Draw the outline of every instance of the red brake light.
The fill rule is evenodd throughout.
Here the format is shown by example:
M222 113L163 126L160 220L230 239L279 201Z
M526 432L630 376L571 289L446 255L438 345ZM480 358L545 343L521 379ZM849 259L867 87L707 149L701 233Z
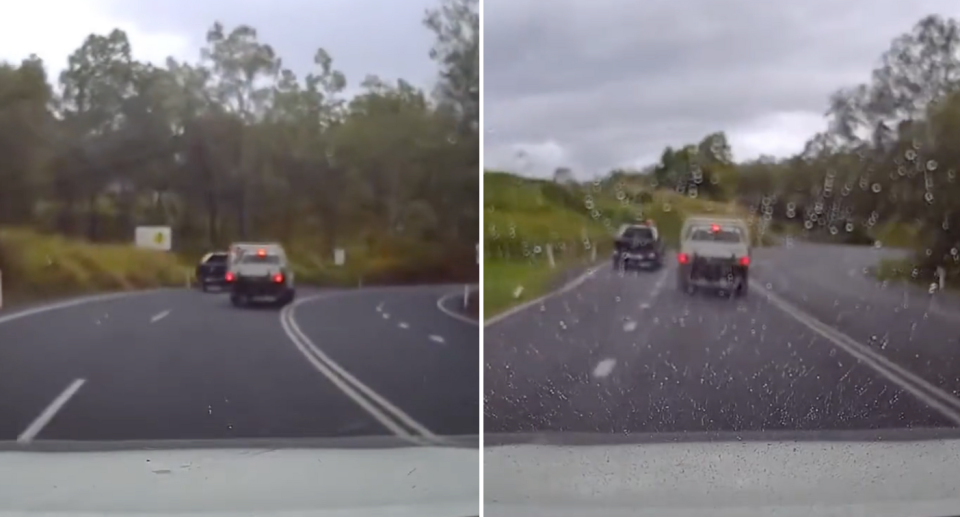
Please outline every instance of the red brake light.
M233 282L235 279L235 277L233 273L231 272L227 272L225 275L225 281L229 282Z
M720 230L720 226L716 224L713 224L711 227L711 231L715 233L719 232Z
M260 257L265 257L266 255L266 250L264 249L258 249L257 251L257 255Z
M282 273L278 273L273 276L273 281L276 283L283 283L284 279L284 277Z
M746 256L740 258L739 262L741 266L745 266L745 267L750 265L750 257Z
M681 264L687 264L689 261L689 256L685 253L679 253L678 256L678 262Z

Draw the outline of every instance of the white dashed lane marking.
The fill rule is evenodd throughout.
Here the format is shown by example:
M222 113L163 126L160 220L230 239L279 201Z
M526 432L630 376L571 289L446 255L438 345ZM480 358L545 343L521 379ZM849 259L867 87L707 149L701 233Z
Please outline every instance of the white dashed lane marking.
M593 375L600 378L607 377L613 370L616 365L616 360L612 358L608 358L603 360L598 363L594 370Z
M409 325L405 322L400 322L398 325L399 328L404 329L408 329L409 327Z
M444 343L445 341L443 337L436 335L430 335L429 338L432 341L439 343Z
M154 315L151 319L151 323L154 323L166 317L170 314L171 310L167 310Z

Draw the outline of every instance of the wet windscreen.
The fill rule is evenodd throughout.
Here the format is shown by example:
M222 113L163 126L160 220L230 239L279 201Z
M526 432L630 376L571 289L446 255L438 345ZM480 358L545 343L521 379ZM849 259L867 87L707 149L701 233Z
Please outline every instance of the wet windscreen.
M484 187L484 444L506 443L588 445L549 465L574 462L593 490L604 494L649 475L642 465L616 472L621 443L660 453L689 442L766 441L789 456L794 441L843 439L864 446L897 437L928 442L960 438L960 86L960 12L944 5L900 8L857 0L823 11L760 1L725 3L723 17L706 2L555 2L544 8L528 1L487 0L484 5L485 162ZM545 456L515 453L496 471L485 468L486 479L543 487ZM619 239L618 228L648 221L656 228L665 249L625 254L632 230ZM676 447L688 476L713 460L712 450ZM877 470L895 479L903 466L896 456L870 446L881 459ZM815 458L825 469L842 469L844 454ZM779 467L745 460L731 470ZM869 10L871 23L857 24L852 12ZM604 450L608 463L578 462ZM736 498L738 486L722 494Z

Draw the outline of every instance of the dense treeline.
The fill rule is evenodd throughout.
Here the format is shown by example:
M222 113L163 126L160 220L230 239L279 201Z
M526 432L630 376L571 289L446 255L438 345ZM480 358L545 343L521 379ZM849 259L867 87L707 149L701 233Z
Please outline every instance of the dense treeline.
M216 22L209 30L198 62L168 61L161 65L135 61L126 33L91 34L71 56L60 78L47 78L44 63L34 57L17 64L0 63L0 226L23 226L96 242L130 242L136 225L160 224L173 226L175 251L194 253L238 239L281 239L294 249L326 259L337 246L372 256L394 255L422 268L453 262L469 266L453 276L477 275L473 256L478 234L479 21L476 0L445 0L436 11L427 13L424 24L437 35L431 54L439 69L436 91L424 92L401 79L393 83L368 75L359 95L345 99L346 79L323 48L316 50L313 70L303 77L286 68L268 43L261 42L253 26L225 27Z
M659 163L649 168L642 177L623 171L613 171L612 178L628 176L660 188L671 188L689 195L745 203L758 217L781 228L797 227L809 237L864 244L886 245L881 228L903 228L917 253L918 274L929 279L937 266L944 265L954 277L960 273L960 187L955 174L960 168L960 59L960 23L933 14L920 20L909 32L895 39L870 77L870 82L837 91L829 100L826 130L812 137L800 154L782 159L764 157L748 162L735 163L724 133L712 133L696 144L665 150Z

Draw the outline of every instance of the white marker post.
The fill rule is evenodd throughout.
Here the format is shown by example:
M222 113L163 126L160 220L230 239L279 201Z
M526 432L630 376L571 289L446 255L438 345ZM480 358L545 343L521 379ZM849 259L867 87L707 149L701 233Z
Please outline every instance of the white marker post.
M336 266L343 266L345 263L345 250L341 248L336 248L334 251L334 262Z
M0 270L0 309L2 309L3 305L3 295L2 274L2 270Z
M938 266L937 271L938 280L939 284L939 291L942 292L945 290L945 268L942 266Z
M556 267L552 244L546 244L546 252L548 263L550 268L554 268Z

